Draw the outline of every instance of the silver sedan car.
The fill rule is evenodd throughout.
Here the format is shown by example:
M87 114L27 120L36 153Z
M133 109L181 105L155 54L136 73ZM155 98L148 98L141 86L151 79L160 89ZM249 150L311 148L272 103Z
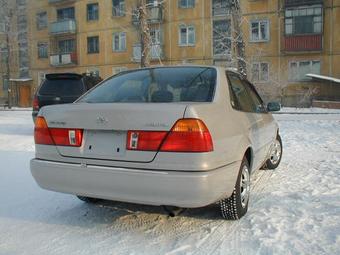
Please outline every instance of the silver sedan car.
M36 154L30 165L32 174L39 185L45 189L77 195L82 200L90 202L98 198L144 204L171 206L186 208L195 208L217 203L222 216L227 219L238 219L247 213L250 190L250 176L252 172L263 167L274 169L280 164L282 153L282 145L278 127L270 112L280 110L280 105L276 103L264 104L252 84L235 71L209 66L168 66L125 71L106 80L84 95L73 104L42 107L35 123L35 134Z

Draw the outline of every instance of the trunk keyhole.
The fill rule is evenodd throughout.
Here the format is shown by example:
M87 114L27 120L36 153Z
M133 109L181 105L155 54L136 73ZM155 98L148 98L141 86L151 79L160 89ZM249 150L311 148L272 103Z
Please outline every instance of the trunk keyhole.
M121 152L120 151L120 148L117 148L117 153Z
M89 148L90 151L92 149L92 145L90 145Z

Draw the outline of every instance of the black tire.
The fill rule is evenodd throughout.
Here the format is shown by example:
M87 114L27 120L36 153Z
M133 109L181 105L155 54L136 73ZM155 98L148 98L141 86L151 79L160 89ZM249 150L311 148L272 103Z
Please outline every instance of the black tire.
M220 201L220 211L223 218L229 220L238 220L247 213L248 207L250 188L250 169L248 161L246 158L243 158L240 169L236 184L233 192L231 196ZM242 181L246 181L244 180L247 179L247 198L242 197L241 193L243 193L244 189L241 185ZM248 173L248 177L244 178L244 167Z
M278 149L280 150L279 155L280 153L279 158L277 154L276 155L277 158L274 159L274 157L271 151L270 155L271 153L269 160L268 158L265 164L265 169L269 169L271 170L276 169L279 165L281 161L282 157L283 149L282 145L282 141L280 135L278 134L276 139L275 142L276 143L278 143L279 147L279 148L276 147L273 149L277 151L272 152L274 153L278 153Z
M82 196L77 196L78 198L79 199L87 203L95 203L99 201L99 199L93 198Z

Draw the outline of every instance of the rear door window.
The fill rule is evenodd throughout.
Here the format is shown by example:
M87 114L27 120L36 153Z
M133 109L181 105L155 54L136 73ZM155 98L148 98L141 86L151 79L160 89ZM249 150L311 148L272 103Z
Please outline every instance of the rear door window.
M49 80L45 80L41 87L38 94L48 96L48 95L67 96L78 96L82 95L85 91L85 87L81 79L53 79Z
M213 68L201 67L170 67L168 68L154 68L123 72L102 83L102 84L91 91L79 100L79 102L96 103L136 102L146 103L186 102L211 102L215 91L217 71Z

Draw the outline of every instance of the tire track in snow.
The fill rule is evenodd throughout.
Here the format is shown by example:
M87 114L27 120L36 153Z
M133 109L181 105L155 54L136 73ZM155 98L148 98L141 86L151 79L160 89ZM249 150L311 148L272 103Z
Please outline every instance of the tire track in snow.
M216 253L223 243L224 241L229 240L233 236L235 232L239 227L239 226L245 219L244 217L237 221L227 221L223 220L222 222L217 224L213 226L214 230L207 238L196 247L198 249L192 254L216 254ZM259 170L253 173L252 180L253 184L251 190L251 194L253 194L250 199L250 209L252 204L256 204L258 201L262 192L265 188L265 183L271 178L275 171L271 170ZM234 236L233 240L234 244L239 242Z

